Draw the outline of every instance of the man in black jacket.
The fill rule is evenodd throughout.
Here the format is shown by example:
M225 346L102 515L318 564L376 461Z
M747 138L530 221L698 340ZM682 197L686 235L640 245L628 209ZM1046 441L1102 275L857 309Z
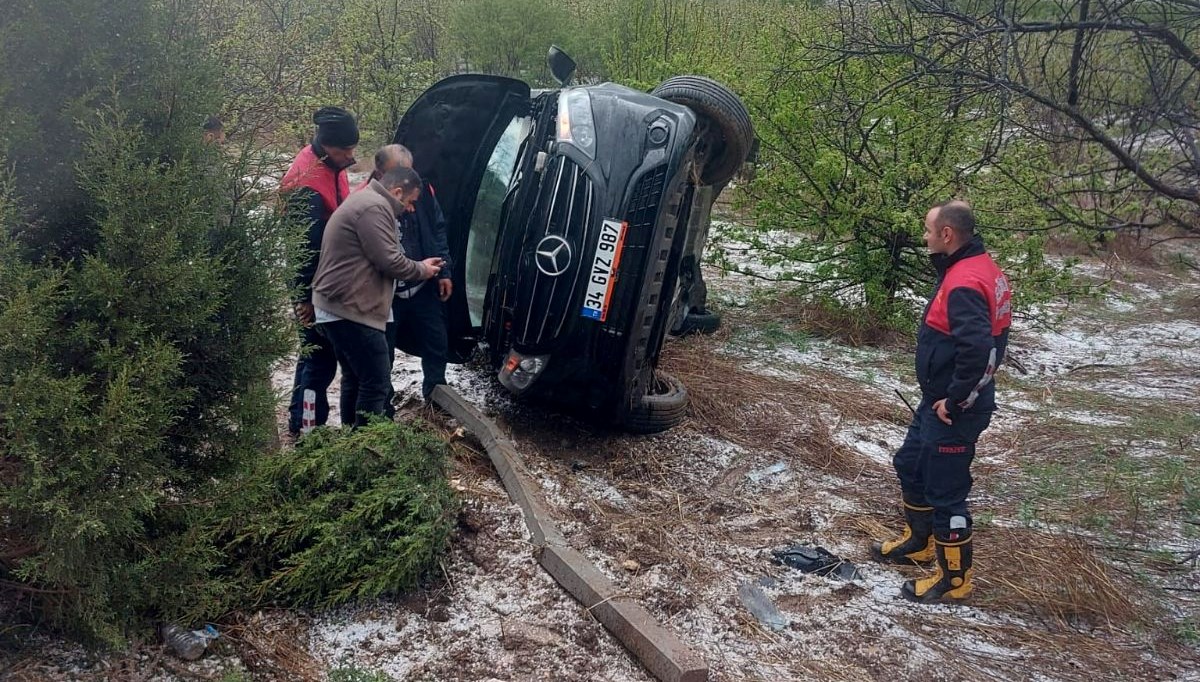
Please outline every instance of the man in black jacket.
M281 182L280 190L286 197L288 211L298 213L307 227L306 258L297 274L295 282L299 297L295 304L295 311L301 327L301 345L309 350L298 359L289 411L288 430L292 440L307 429L326 424L329 410L327 391L337 371L337 360L331 345L316 328L311 289L313 277L317 269L324 230L331 215L350 193L346 168L356 163L352 155L360 137L353 115L338 107L322 107L312 116L317 128L313 141L299 152Z
M446 222L432 185L427 183L412 210L397 221L404 253L414 261L434 257L443 259L443 269L430 281L398 282L393 302L393 321L388 326L389 343L394 348L422 359L422 395L427 401L435 387L444 383L448 352L448 342L444 305L453 293L452 276ZM392 144L379 149L375 158L375 174L382 174L397 165L412 168L412 153L402 145Z
M976 235L973 212L963 201L953 201L932 208L926 216L924 237L938 276L935 292L926 308L917 340L916 372L922 396L904 442L892 460L901 485L906 525L898 538L871 545L875 560L897 563L937 561L933 576L904 582L902 596L920 602L953 601L967 597L972 589L972 522L966 502L972 483L970 471L977 439L988 426L995 407L993 376L1004 357L1011 320L1011 291L1007 279L986 252L980 237Z

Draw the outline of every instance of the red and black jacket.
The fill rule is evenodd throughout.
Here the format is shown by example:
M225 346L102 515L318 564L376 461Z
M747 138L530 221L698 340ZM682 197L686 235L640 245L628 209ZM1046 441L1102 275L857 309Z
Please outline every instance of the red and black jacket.
M932 403L947 397L946 409L952 415L964 412L992 412L995 408L993 376L1003 359L1006 350L1011 319L1011 290L1007 278L986 252L981 239L977 236L953 254L934 254L931 259L939 276L934 294L926 308L918 336L916 358L916 375L925 399Z
M346 171L330 165L323 149L315 141L299 152L280 183L280 191L286 195L288 210L300 212L307 224L307 258L298 271L295 284L299 290L298 294L303 301L311 302L311 286L318 264L322 238L328 219L349 194L348 176Z

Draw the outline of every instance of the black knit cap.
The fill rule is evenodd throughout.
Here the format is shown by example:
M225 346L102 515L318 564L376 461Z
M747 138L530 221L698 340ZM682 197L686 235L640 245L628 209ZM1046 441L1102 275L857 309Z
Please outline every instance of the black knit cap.
M319 143L324 146L347 148L357 145L359 138L358 128L353 115L341 108L329 106L318 109L313 116L313 121L318 127L316 138Z

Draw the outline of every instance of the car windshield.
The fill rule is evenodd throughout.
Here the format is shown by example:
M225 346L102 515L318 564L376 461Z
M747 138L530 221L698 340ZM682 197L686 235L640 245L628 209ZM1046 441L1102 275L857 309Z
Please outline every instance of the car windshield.
M518 116L511 121L502 135L489 160L478 193L468 238L464 272L468 307L472 325L478 327L482 325L485 297L506 197L513 181L514 169L522 142L528 135L532 119Z

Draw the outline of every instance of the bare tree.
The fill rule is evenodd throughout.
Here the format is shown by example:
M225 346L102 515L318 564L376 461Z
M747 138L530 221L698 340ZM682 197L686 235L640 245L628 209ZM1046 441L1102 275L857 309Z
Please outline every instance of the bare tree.
M1200 151L1197 146L1197 103L1200 97L1200 1L1187 0L1008 0L985 3L942 0L897 0L867 5L853 0L839 0L838 11L843 31L854 39L831 48L831 59L907 59L912 69L893 86L912 83L943 92L954 91L967 109L994 114L996 123L991 139L980 141L981 156L994 162L992 169L1025 184L1029 194L1051 212L1056 222L1106 231L1176 224L1200 235ZM1041 173L1024 172L1035 166Z

